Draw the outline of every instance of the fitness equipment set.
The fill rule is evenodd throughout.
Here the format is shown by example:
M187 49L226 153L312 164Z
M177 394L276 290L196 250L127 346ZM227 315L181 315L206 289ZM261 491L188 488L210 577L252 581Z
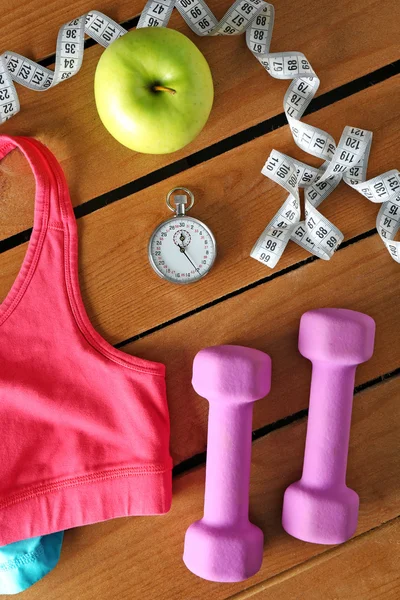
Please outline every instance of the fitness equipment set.
M185 539L183 560L190 571L207 580L221 582L233 582L245 580L255 574L261 567L263 555L263 532L249 521L249 498L252 428L252 404L269 393L271 380L271 358L265 353L255 349L231 345L223 345L200 350L194 359L192 384L196 392L209 401L209 409L204 516L188 528ZM284 494L282 524L287 533L303 541L322 544L335 544L345 542L353 535L357 527L359 500L357 493L346 486L346 473L353 395L356 366L372 358L376 325L372 318L362 313L346 309L325 308L308 311L300 318L299 349L301 354L312 362L312 375L309 412L302 478L289 486Z

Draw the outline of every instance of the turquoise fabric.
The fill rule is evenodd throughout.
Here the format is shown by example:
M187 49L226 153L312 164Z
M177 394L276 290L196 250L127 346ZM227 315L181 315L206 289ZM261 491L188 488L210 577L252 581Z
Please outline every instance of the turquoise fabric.
M0 594L16 594L25 590L42 578L55 567L59 559L63 538L63 532L59 532L48 535L32 538L16 542L0 547Z

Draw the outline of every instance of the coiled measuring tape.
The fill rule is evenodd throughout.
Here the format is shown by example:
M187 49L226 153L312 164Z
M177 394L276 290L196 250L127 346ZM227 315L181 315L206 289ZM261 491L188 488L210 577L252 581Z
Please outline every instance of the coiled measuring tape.
M343 239L342 233L316 209L342 180L372 201L383 203L377 218L378 232L394 260L400 263L400 243L393 240L400 226L400 172L394 169L369 181L365 180L372 135L369 131L349 127L345 128L338 146L330 135L319 128L303 123L300 119L316 93L320 82L306 57L300 52L269 52L274 21L274 7L262 0L236 0L219 22L203 0L149 0L142 11L138 27L166 27L175 6L191 29L200 36L237 35L246 32L246 43L251 52L273 78L292 80L284 97L284 110L294 139L299 148L325 161L318 170L273 150L261 172L288 190L289 195L281 208L263 232L251 252L251 256L272 268L276 265L290 239L321 258L329 260ZM0 123L17 113L21 109L13 81L36 91L44 91L75 75L81 67L84 49L84 34L88 35L105 47L128 31L101 12L92 11L63 25L58 33L54 71L43 67L33 61L13 52L7 52L0 56ZM305 189L305 221L300 221L300 187Z
M273 150L263 168L262 173L283 187L290 194L279 210L264 230L251 251L251 256L272 268L277 264L289 240L293 240L311 253L325 260L329 260L342 241L344 235L316 209L322 201L335 189L342 179L372 202L382 203L376 222L378 232L387 249L395 261L400 262L400 243L393 240L400 226L400 172L394 169L367 181L365 180L369 154L372 140L372 132L361 129L346 127L330 161L326 162L320 169L316 169ZM299 188L304 188L305 220L300 222L300 203ZM323 144L323 138L319 132L319 142ZM313 139L310 131L309 136L311 144Z

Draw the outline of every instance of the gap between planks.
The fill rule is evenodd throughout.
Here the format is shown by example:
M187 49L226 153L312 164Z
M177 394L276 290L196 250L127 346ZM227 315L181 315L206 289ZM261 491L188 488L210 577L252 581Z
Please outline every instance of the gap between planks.
M305 259L292 264L263 278L257 280L245 286L236 289L222 296L202 305L198 306L192 310L182 314L174 318L164 322L154 327L114 344L115 348L121 348L125 346L185 319L219 304L225 301L240 295L250 290L265 284L287 274L297 270L314 262L321 259L315 255L311 255ZM378 234L375 228L352 237L341 244L335 253L346 248L351 245Z
M259 226L266 213L281 202L281 189L262 177L252 155L262 153L266 145L274 148L280 141L282 129L190 170L186 176L200 193L204 221L218 234L219 248L224 261L218 261L215 268L203 286L186 289L181 303L182 294L154 281L147 263L141 259L147 254L147 241L142 234L146 229L150 231L165 215L163 202L152 202L154 196L160 197L167 187L174 187L182 176L172 178L91 215L78 222L80 229L80 270L85 298L96 324L112 343L123 343L160 325L220 298L228 299L226 295L268 277L272 281L279 271L292 277L302 276L303 271L283 271L303 260L314 261L313 257L291 243L277 269L271 271L248 257L248 251L260 233ZM381 115L380 105L386 106L385 114L390 113L389 99L392 82L400 87L400 75L392 79L319 112L315 121L319 127L326 128L329 116L341 119L341 114L362 103L361 125L378 131L377 147L370 164L371 175L385 170L388 152L395 153L397 138L394 118ZM344 233L347 239L340 251L349 244L353 249L358 247L354 242L368 236L372 243L378 247L379 239L374 235L375 207L357 194L353 199L351 189L344 185L326 206L324 212ZM3 275L2 288L8 288L15 277L16 267L22 260L24 245L2 255ZM157 315L142 307L147 299L135 286L139 279L159 299L161 295L172 302L172 310L163 310ZM226 222L227 210L238 229L239 249ZM246 195L254 208L243 223L242 198ZM289 153L288 127L284 127L284 151ZM142 306L139 319L134 313L132 299ZM112 296L123 305L118 309L108 299ZM19 211L14 210L15 226L20 222ZM219 175L225 167L226 175L220 184ZM221 202L220 186L222 182L225 201ZM249 182L242 183L247 172L250 176ZM375 109L371 113L370 100L375 102ZM145 215L142 209L143 201L148 206ZM120 241L117 249L115 243L116 236ZM137 240L132 245L132 236ZM327 272L332 266L328 263Z
M124 600L135 598L160 598L182 600L223 599L290 569L327 549L314 544L305 544L283 533L279 522L282 492L300 474L298 461L304 444L305 424L296 424L287 430L255 443L252 463L251 512L253 521L266 533L265 560L260 573L251 581L223 585L205 581L192 575L182 563L183 535L188 525L201 516L204 490L204 469L189 474L175 481L174 500L171 512L160 520L144 518L115 520L66 533L61 569L55 571L26 593L29 598L57 597L70 600L76 597L77 588L82 599L109 598ZM396 502L398 454L396 450L396 418L396 395L399 390L398 382L392 381L367 392L355 402L355 407L349 466L349 484L359 493L362 500L359 523L360 534L397 517L398 507ZM296 599L307 598L307 594L299 594ZM360 552L346 552L349 557ZM380 451L374 449L379 441ZM84 585L90 579L91 586ZM327 596L313 597L319 600Z
M93 198L75 207L74 212L77 219L95 212L107 206L154 185L168 178L186 171L196 166L220 156L253 140L268 134L287 125L286 114L282 112L243 131L238 132L185 157ZM303 116L313 114L338 102L400 74L400 60L399 60L331 90L313 99ZM32 232L32 227L0 241L0 253L7 251L28 241Z
M257 584L253 586L226 598L226 600L246 600L253 597L266 590L274 586L282 583L310 569L322 564L345 551L358 545L364 541L369 536L380 531L384 531L390 528L395 524L400 522L400 515L368 530L352 538L345 543L325 551L321 554L310 558L301 563Z
M273 432L288 426L297 421L300 421L308 416L308 407L297 412L282 418L252 431L252 443L264 437ZM173 468L173 477L186 473L195 468L206 465L206 451L204 451L176 464ZM395 378L400 375L400 367L390 372L381 375L356 387L353 392L354 396L370 388L379 386L383 383Z

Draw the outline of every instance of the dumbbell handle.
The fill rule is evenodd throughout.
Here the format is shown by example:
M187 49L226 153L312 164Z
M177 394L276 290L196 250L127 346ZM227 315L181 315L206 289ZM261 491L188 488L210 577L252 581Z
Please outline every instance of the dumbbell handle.
M314 487L325 488L333 487L345 483L353 397L356 366L346 366L315 361L313 362L306 444L302 479L303 483L307 483Z
M211 400L209 410L206 473L205 501L204 506L204 520L208 523L220 526L236 524L244 519L248 520L251 451L252 433L252 404L226 405L220 400Z

